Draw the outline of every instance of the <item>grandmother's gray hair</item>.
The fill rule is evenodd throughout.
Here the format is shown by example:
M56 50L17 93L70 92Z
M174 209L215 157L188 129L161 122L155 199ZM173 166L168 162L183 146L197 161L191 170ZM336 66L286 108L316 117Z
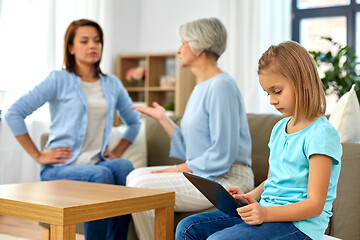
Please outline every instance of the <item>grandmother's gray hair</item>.
M205 18L189 22L184 24L179 27L178 33L182 42L188 42L191 49L194 53L198 53L203 52L214 56L216 60L222 55L226 48L227 34L226 28L220 20L216 18Z

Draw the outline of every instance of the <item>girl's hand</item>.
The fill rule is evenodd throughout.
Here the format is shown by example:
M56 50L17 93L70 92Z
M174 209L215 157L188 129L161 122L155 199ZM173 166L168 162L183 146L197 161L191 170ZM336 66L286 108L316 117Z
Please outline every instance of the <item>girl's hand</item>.
M244 198L243 197L244 194L240 188L236 186L230 186L232 187L228 187L227 190L235 199L243 205L247 205L248 203L246 199Z
M185 172L192 173L192 171L187 167L187 163L182 163L184 164L180 164L174 167L167 168L162 170L153 171L152 173L164 173L181 172Z
M108 150L108 148L106 148L103 154L103 156L107 158L108 159L114 159L119 158L119 157L115 155L112 151Z
M244 194L240 188L236 186L231 186L226 189L236 200L237 196L242 195Z
M73 155L72 151L71 153L71 148L59 147L61 148L50 149L50 147L48 147L42 152L40 154L35 160L40 164L47 164L62 163L66 163L66 161L60 159L65 158L71 158Z
M141 113L145 114L151 117L152 117L157 120L161 120L165 116L165 109L160 105L156 102L153 102L152 107L138 106L132 106L132 109L134 109Z
M241 197L245 198L248 201L249 205L238 208L237 211L240 216L244 222L250 225L256 225L261 224L264 222L265 216L265 208L258 203L250 194L245 194Z

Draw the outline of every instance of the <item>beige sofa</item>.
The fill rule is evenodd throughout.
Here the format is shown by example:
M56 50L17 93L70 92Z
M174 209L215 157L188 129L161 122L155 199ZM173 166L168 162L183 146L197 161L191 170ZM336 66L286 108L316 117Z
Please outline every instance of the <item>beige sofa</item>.
M350 143L344 143L343 146L342 168L338 185L338 193L337 198L334 202L333 209L334 214L327 230L327 234L345 240L360 240L360 144ZM267 146L271 131L276 122L280 120L282 116L265 114L247 114L252 140L252 159L253 163L252 167L255 177L255 184L258 185L266 178L268 169L268 162L269 150ZM146 118L146 130L148 162L149 166L172 164L176 164L183 161L168 157L169 149L169 138L159 124L154 119ZM185 216L193 214L194 213L175 213L175 224ZM180 117L172 117L176 124L180 123Z
M360 173L360 144L350 143L344 143L343 146L344 153L342 159L342 167L338 187L338 195L333 207L333 215L326 233L331 236L346 240L360 240ZM282 116L265 114L247 114L252 140L252 157L253 163L252 167L255 177L255 184L258 185L266 178L268 169L268 160L269 150L267 146L271 131L276 122L280 120ZM184 161L168 157L169 151L170 139L157 121L151 118L145 116L146 121L146 140L148 160L148 166L167 165L177 164ZM175 213L175 226L183 218L194 213L193 211L188 213ZM137 239L132 225L130 225L128 240ZM181 118L175 116L171 118L179 125ZM213 210L213 208L206 210Z

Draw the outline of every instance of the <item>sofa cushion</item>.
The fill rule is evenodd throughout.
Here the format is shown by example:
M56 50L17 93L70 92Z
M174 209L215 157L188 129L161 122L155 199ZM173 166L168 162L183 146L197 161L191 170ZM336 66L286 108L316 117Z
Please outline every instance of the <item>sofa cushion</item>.
M355 142L360 143L360 129L358 125L360 121L360 108L356 93L354 88L356 84L354 84L349 92L345 93L338 101L332 114L330 115L329 122L335 127L339 134L341 142Z
M147 165L147 158L146 135L146 128L145 119L141 119L141 127L138 134L135 139L133 143L129 146L123 154L122 157L123 158L130 160L133 164L135 168L144 167L148 166ZM111 133L109 141L109 150L112 150L118 143L122 137L127 127L123 124L117 127L113 127Z

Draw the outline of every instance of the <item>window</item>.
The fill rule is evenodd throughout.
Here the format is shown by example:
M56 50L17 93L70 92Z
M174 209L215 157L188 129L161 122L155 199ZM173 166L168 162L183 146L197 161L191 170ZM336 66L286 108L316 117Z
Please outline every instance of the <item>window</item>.
M334 41L339 42L342 46L348 45L360 55L360 40L358 40L360 36L360 0L293 0L292 6L293 10L293 20L292 24L293 30L292 35L292 39L300 43L309 50L320 50L325 51L330 49L331 47L326 40L322 40L321 37L331 37Z
M63 41L65 32L69 23L75 19L85 18L94 19L99 22L103 18L97 16L106 16L101 12L106 10L105 4L100 0L73 1L71 0L53 0L49 1L37 0L0 0L0 71L1 75L0 80L0 109L6 110L13 102L40 82L54 69L61 69L63 64Z
M326 52L335 50L336 46L334 46L328 41L321 37L329 37L342 46L348 45L351 49L355 51L359 62L360 52L360 0L292 0L293 19L292 24L292 39L300 43L309 51L317 51ZM326 114L331 114L337 102L338 96L330 91L327 97L327 105ZM324 64L319 67L319 73L321 78L325 76L325 71L331 66Z

